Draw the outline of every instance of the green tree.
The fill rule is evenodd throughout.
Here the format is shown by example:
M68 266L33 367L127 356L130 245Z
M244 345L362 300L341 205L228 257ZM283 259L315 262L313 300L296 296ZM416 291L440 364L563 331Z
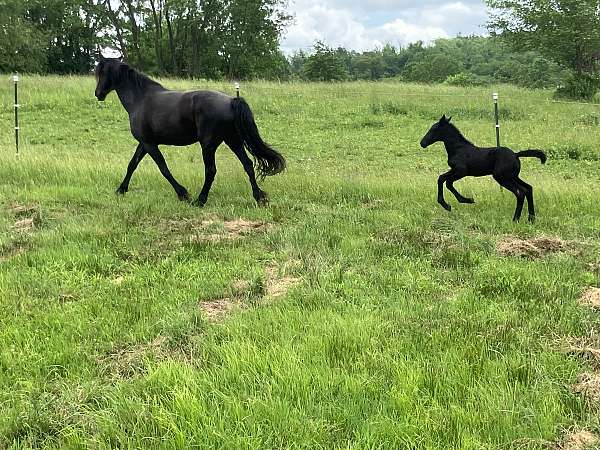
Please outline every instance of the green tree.
M565 93L582 98L589 98L594 96L600 86L598 75L600 56L600 0L487 0L487 4L491 7L493 11L488 27L491 31L501 35L518 49L536 49L552 60L571 69L573 74Z
M303 68L303 77L311 81L342 81L347 79L349 74L342 58L338 55L336 51L319 41L314 44L313 52L308 58Z

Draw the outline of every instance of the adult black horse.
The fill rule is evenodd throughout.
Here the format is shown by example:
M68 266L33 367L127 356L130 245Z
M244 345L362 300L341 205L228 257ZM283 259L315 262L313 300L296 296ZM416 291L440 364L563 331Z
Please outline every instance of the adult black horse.
M128 191L130 179L142 159L148 153L176 192L180 200L189 200L188 192L172 175L158 146L163 145L185 146L200 142L205 168L205 181L196 203L201 207L205 204L216 173L215 153L220 144L224 142L228 145L241 162L249 178L255 200L260 204L268 202L267 194L258 187L253 163L246 152L246 148L254 158L260 177L278 174L285 169L285 160L283 156L264 142L260 136L249 105L243 98L235 98L219 92L209 91L178 92L169 90L124 63L119 59L101 57L95 71L97 83L95 95L99 101L103 101L111 91L115 90L129 116L132 135L139 143L128 167L126 175L116 193L124 194Z

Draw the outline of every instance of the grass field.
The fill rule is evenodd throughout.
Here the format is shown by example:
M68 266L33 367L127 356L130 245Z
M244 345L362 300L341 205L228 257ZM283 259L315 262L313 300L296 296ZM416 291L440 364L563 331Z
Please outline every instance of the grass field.
M22 77L22 150L17 160L13 147L11 83L3 76L0 91L0 448L147 448L542 449L555 444L571 449L568 434L578 430L600 432L594 354L600 344L598 312L578 301L584 289L600 285L600 105L547 103L550 93L500 86L503 143L516 149L541 148L549 152L550 162L524 161L523 178L534 185L538 211L536 225L511 223L515 197L488 179L460 181L458 189L478 203L461 206L446 192L454 212L448 213L435 203L437 176L448 169L441 144L423 151L417 143L433 122L446 112L477 145L494 144L491 89L464 89L383 83L321 84L244 83L241 91L253 108L262 135L287 157L289 171L262 183L272 202L267 208L256 208L242 167L225 146L218 151L218 176L204 210L180 203L149 157L143 161L125 198L114 194L135 147L125 113L113 93L104 105L95 101L93 78ZM164 154L175 177L197 196L204 174L199 148L164 148ZM164 80L168 88L211 88L232 92L228 84ZM512 254L512 250L530 252L524 257Z

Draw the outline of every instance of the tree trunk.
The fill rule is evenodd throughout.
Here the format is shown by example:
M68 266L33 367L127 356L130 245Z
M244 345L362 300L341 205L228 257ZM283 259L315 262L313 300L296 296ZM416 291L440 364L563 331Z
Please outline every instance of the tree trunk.
M176 54L175 43L173 31L171 22L170 13L168 6L168 3L165 3L165 17L167 25L169 42L169 47L171 56L172 68L174 74L179 76L179 71L177 63Z
M115 30L116 35L118 44L120 48L119 49L124 59L127 59L127 49L123 37L123 32L120 20L110 4L110 0L105 0L105 5L107 9L107 15Z
M135 10L131 0L125 0L125 4L127 8L127 14L130 21L131 28L132 34L132 42L133 48L137 58L137 62L139 65L143 65L143 61L140 48L140 32L135 16Z
M150 0L150 3L155 27L154 31L155 53L159 71L164 71L164 65L162 55L162 6L159 2L160 16L157 10L154 0Z

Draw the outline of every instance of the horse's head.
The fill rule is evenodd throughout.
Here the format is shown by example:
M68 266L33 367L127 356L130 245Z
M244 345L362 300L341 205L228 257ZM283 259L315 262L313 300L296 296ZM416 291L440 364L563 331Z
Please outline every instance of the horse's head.
M122 64L121 60L116 58L106 58L100 55L99 61L95 69L95 76L97 83L95 93L96 98L100 101L104 101L108 94L117 87L120 72Z
M433 125L422 139L420 144L422 148L426 148L435 143L443 140L447 133L448 128L452 127L451 123L450 125L451 117L447 119L444 114L441 119Z

